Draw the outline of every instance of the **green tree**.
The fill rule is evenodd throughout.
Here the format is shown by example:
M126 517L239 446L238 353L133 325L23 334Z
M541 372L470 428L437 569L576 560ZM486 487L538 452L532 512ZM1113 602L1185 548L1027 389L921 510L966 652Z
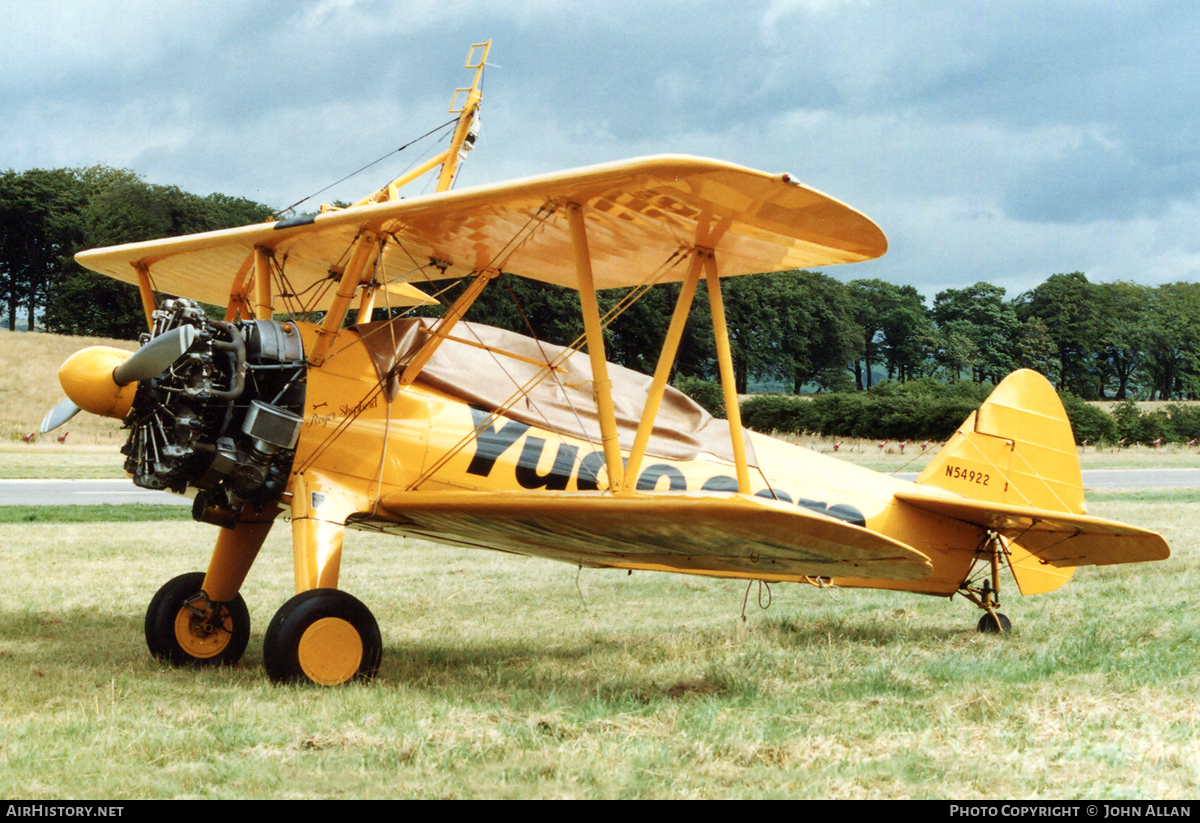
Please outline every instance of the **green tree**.
M1016 332L1013 353L1014 367L1033 369L1055 382L1059 375L1059 364L1058 351L1046 325L1039 318L1031 317L1022 322Z
M750 376L760 379L781 378L791 371L793 360L782 344L785 314L787 310L786 297L787 285L780 275L760 274L728 278L721 281L723 298L737 391L746 394ZM703 289L707 296L708 285L706 280Z
M1023 322L1034 316L1044 323L1058 351L1059 369L1058 390L1068 390L1086 399L1098 396L1100 386L1088 368L1100 345L1101 318L1096 290L1081 271L1067 274L1054 274L1036 288L1019 296L1016 302L1018 316Z
M928 316L923 297L911 286L898 286L877 279L851 281L846 288L862 339L861 356L852 363L857 389L870 389L873 384L873 366L883 364L890 379L897 378L903 382L922 376L926 371L929 358L935 347L935 330Z
M861 358L853 363L856 386L859 390L869 389L873 384L872 368L874 364L882 362L880 346L882 336L883 320L882 315L886 306L893 302L895 287L884 281L876 279L853 280L846 285L852 301L855 318L862 334L863 344Z
M966 320L954 320L945 323L937 332L933 352L934 360L949 380L959 380L964 369L970 370L979 358L979 351L974 340L974 327Z
M1127 282L1096 284L1095 290L1100 306L1100 313L1104 320L1100 325L1100 346L1097 359L1100 382L1100 396L1105 397L1108 380L1116 381L1115 400L1125 400L1145 361L1150 341L1150 319L1151 289L1145 286Z
M859 361L864 351L863 336L855 316L855 308L848 288L838 281L819 272L797 271L778 275L784 286L782 293L783 335L781 343L789 358L794 393L799 394L805 384L815 384L820 390L839 391L850 387L847 364Z
M926 365L936 344L936 331L924 303L924 297L911 286L894 287L889 305L885 306L880 318L880 329L882 333L882 348L889 379L896 378L904 382L921 377L926 370Z
M80 218L86 195L80 181L67 169L46 170L35 169L20 173L10 170L0 174L0 297L4 302L10 331L15 329L18 313L24 308L30 329L35 328L37 318L51 293L53 281L66 259L78 249L83 235Z
M82 195L73 218L80 231L75 246L59 257L45 311L45 324L51 331L130 338L145 330L145 320L135 287L84 270L70 258L77 250L227 228L267 220L272 211L263 204L222 194L213 194L203 197L182 191L177 187L148 184L130 171L98 166L61 172L73 178Z
M1014 369L1013 343L1021 324L1012 306L1004 299L1005 289L982 281L963 289L948 289L936 295L932 310L933 319L942 335L944 365L953 369L956 377L962 367L969 366L972 379L980 383L987 382L996 383ZM974 348L973 360L967 362L971 347L964 344L964 337ZM954 346L948 354L947 345Z
M1159 286L1152 291L1146 331L1148 340L1146 368L1150 379L1152 399L1166 400L1177 397L1194 398L1200 395L1200 362L1197 355L1197 348L1200 344L1200 284L1188 283L1173 283Z

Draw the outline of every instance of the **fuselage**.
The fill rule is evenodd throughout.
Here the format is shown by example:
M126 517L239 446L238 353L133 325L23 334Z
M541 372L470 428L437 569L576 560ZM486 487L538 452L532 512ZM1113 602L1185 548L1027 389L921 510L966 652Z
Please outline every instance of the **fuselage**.
M304 419L293 471L316 469L338 482L358 499L358 524L369 524L377 501L411 491L472 491L481 493L536 490L596 492L609 488L601 444L494 413L422 383L420 379L388 398L366 349L353 328L341 331L328 359L309 370ZM752 494L885 534L926 554L934 567L929 579L901 581L835 578L838 585L889 588L948 595L956 591L966 575L982 534L980 528L915 509L895 499L896 490L912 484L798 446L751 432L755 462L750 471ZM637 478L638 493L672 495L727 495L738 492L733 463L708 452L680 461L647 454ZM316 328L298 324L308 349ZM622 562L621 568L637 568L637 562Z

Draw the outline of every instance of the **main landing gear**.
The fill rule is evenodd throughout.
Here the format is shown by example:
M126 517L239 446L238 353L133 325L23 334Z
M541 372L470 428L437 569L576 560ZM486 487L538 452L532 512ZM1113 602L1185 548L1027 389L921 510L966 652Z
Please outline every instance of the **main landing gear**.
M310 682L325 686L339 685L352 680L373 679L380 664L382 649L381 635L375 618L363 603L345 592L334 589L314 589L292 597L276 614L267 630L264 641L264 663L268 676L275 682Z
M240 659L248 643L250 631L248 610L241 596L227 603L209 601L201 589L205 575L198 572L178 576L162 586L150 601L145 620L145 634L148 647L154 657L177 666L234 664Z
M368 608L356 598L337 589L313 589L289 599L270 622L264 641L264 666L269 677L276 682L309 682L327 687L375 677L382 657L382 639L376 620ZM147 644L154 657L176 666L236 664L247 647L250 631L249 612L240 594L232 602L211 602L202 590L205 574L197 572L181 575L166 583L152 598L144 621Z
M1000 604L999 595L1001 562L1007 562L1008 553L1004 538L995 532L990 532L977 550L975 562L958 591L986 612L980 619L977 625L977 631L983 633L1009 633L1011 629L1011 622L1007 616L998 611ZM975 567L980 561L988 564L988 575L984 580L982 586L976 584L972 575Z

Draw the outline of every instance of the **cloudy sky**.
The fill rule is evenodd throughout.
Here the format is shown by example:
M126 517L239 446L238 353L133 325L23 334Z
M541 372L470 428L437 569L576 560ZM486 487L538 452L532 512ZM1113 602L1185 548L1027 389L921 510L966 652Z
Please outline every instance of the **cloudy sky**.
M1083 271L1094 281L1129 280L1152 284L1200 278L1200 6L1189 0L980 0L944 2L841 0L574 2L570 0L290 0L283 2L136 0L0 0L0 169L110 164L204 195L215 190L283 207L323 187L445 121L452 91L471 80L462 66L471 42L494 39L485 81L481 139L458 180L459 187L664 151L705 155L795 176L872 216L889 237L890 252L879 261L828 270L841 280L872 276L917 286L926 296L986 279L1017 294L1056 272ZM419 145L324 193L320 200L355 199L397 175L423 149Z

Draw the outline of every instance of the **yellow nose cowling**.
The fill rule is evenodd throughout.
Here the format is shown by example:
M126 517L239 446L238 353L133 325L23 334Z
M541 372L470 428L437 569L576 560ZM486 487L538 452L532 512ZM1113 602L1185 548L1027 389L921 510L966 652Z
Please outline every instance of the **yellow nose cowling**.
M70 356L59 369L59 379L63 389L69 399L82 409L98 415L122 419L128 414L137 390L137 381L122 386L117 384L113 377L113 370L132 356L131 352L107 346L95 346L83 349Z

